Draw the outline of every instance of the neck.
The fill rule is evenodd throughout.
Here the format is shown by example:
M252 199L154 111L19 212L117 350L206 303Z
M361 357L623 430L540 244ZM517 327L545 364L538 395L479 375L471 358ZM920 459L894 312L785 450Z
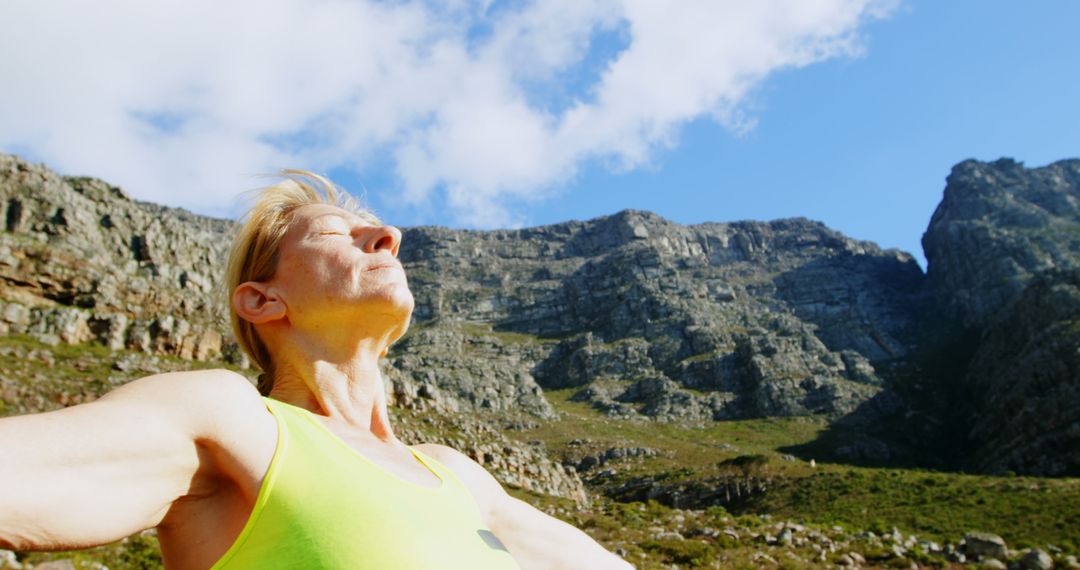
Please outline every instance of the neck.
M394 440L387 410L384 382L378 367L380 355L384 352L384 345L377 341L360 341L345 345L331 346L297 334L293 331L292 338L274 344L279 348L275 353L275 381L269 397L309 410L354 428L366 430L382 440Z

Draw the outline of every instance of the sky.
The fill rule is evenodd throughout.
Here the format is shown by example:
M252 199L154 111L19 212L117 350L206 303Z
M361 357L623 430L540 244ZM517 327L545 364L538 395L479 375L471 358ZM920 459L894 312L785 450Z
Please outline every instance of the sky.
M0 37L0 148L67 174L102 177L138 198L223 217L237 217L244 209L239 193L268 183L266 175L288 167L324 173L361 198L391 224L487 229L584 220L629 208L653 211L680 224L801 217L819 220L851 237L910 252L924 265L919 239L941 195L951 166L962 160L1012 157L1034 167L1080 155L1080 33L1080 3L1072 1L936 0L547 0L543 2L484 0L265 0L261 2L8 0L0 4L0 19L12 23Z

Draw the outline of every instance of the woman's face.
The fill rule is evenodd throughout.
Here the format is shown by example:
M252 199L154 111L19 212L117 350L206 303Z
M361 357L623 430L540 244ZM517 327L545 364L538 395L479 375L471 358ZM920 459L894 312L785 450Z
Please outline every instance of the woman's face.
M403 268L397 258L402 233L395 227L373 225L356 215L331 205L305 205L294 211L292 224L282 243L274 277L268 283L286 304L288 318L292 324L317 327L342 326L372 328L372 334L379 334L380 329L401 329L393 337L398 339L407 327L414 303Z

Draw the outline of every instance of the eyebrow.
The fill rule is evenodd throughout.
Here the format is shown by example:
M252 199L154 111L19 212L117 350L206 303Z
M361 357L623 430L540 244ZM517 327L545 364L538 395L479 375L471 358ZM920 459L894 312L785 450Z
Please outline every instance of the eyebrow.
M333 212L329 212L310 218L309 223L313 223L325 217L335 217L343 221L348 224L352 224L352 219L344 214ZM375 226L369 220L365 220L363 217L354 215L355 218L369 225Z

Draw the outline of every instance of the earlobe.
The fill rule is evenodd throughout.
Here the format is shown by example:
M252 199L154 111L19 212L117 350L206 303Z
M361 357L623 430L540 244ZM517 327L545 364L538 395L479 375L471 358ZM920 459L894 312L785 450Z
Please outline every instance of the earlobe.
M286 307L283 301L270 291L269 287L265 283L251 281L240 284L233 292L231 302L233 308L239 317L254 324L261 324L284 318L286 311Z

